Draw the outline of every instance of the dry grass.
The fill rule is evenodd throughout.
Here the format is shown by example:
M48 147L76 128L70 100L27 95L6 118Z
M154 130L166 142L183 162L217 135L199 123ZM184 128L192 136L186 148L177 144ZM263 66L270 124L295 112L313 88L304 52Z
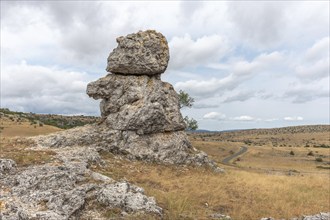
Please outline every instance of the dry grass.
M150 164L146 164L141 162L129 162L125 160L120 160L107 153L102 156L108 161L108 165L104 168L94 167L94 169L105 174L117 179L125 179L142 187L146 190L147 195L155 197L159 205L164 208L165 214L165 219L203 219L207 219L212 213L221 213L230 215L234 219L259 219L266 216L272 216L276 218L287 218L301 215L302 214L310 214L330 210L329 197L330 191L329 187L330 181L329 176L313 175L296 176L274 175L270 175L263 173L257 173L238 170L228 170L226 174L216 174L205 168L180 167Z
M14 136L24 137L40 135L51 133L62 130L62 129L55 127L47 125L43 125L41 126L38 124L34 124L30 122L26 119L16 117L12 117L12 120L8 117L1 117L0 126L0 133L1 137L16 137Z
M157 202L164 210L164 219L209 219L210 214L219 213L230 215L234 219L258 219L269 216L277 218L289 218L306 214L313 214L323 211L330 211L329 194L330 174L329 170L321 170L328 175L319 175L316 166L322 164L314 161L317 156L324 155L323 163L328 161L329 149L297 147L274 147L268 136L262 139L260 135L251 140L258 143L267 142L260 147L249 146L249 151L241 157L241 161L237 162L238 168L227 168L226 174L216 174L205 168L200 168L151 164L140 162L133 162L118 158L109 153L101 153L107 163L105 167L92 166L93 170L100 172L117 180L125 179L145 189L147 195L155 197ZM35 128L28 125L24 126L13 125L9 123L2 132L0 152L0 158L13 158L21 167L33 164L44 163L52 159L53 151L33 151L26 149L32 144L23 140L11 137L17 135L27 136L48 133L59 129L43 127ZM224 158L237 151L247 138L232 141L237 137L231 136L232 140L201 141L197 136L193 142L194 146L205 151L218 162ZM258 167L305 170L314 172L302 175L298 174L293 176L268 174L264 172L256 172L252 169L248 169L249 166ZM116 219L121 214L118 210L86 203L86 208L91 208L99 211L104 217ZM328 143L323 133L314 135L310 134L304 134L305 139L295 145L303 146L307 140L319 143ZM157 219L157 216L146 214L137 214L126 219ZM307 156L308 151L313 151L314 156ZM296 154L290 156L291 149ZM317 136L323 141L318 142ZM246 167L246 171L239 167ZM296 135L298 141L301 137ZM207 137L212 139L217 137Z
M28 140L23 138L19 139L13 138L3 138L3 136L0 140L0 158L3 158L12 159L16 162L18 166L26 166L45 163L51 161L54 154L56 153L50 150L29 150L28 148L32 146L33 146L33 142L29 141Z

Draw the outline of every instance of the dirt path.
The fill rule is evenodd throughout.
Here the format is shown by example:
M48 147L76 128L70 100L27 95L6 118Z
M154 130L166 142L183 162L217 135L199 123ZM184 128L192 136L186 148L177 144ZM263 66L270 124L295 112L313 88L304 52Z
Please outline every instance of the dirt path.
M246 151L247 153L248 148L246 146L242 146L239 151L227 157L221 161L224 164L229 165L233 165L229 162L233 159L245 153Z

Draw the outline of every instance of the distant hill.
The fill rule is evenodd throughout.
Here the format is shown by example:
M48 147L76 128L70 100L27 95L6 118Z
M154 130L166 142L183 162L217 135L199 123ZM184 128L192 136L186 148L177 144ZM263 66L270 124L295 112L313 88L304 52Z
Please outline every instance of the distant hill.
M37 124L42 125L42 124L54 126L63 129L67 129L88 124L97 123L100 119L100 117L92 116L85 116L81 115L77 116L68 116L52 114L42 114L30 113L18 112L12 111L7 108L0 108L0 116L3 117L7 117L13 121L18 121L23 119L27 119L28 120L33 124Z
M220 141L241 142L247 145L260 146L293 146L302 146L307 147L311 146L316 147L330 148L330 125L304 125L302 126L295 126L278 128L264 129L235 130L231 131L211 132L204 132L192 133L191 135L195 140L212 141Z
M189 131L189 133L217 133L238 132L242 134L274 134L295 133L304 133L330 131L330 125L302 125L300 126L290 126L286 127L274 128L246 129L237 129L227 130L215 131L203 129L199 129L195 131Z

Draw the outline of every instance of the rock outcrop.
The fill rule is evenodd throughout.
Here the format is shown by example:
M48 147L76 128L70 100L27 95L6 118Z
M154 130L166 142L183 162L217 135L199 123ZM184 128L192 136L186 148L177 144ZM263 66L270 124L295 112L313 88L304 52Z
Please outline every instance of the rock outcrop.
M97 210L86 210L87 204L93 202L109 208L119 208L123 213L142 212L149 212L158 215L162 215L162 209L156 205L154 198L145 196L143 189L124 181L116 181L99 173L94 172L87 168L92 164L103 164L97 151L93 148L85 147L73 147L69 149L55 149L56 153L56 162L49 163L42 165L33 166L7 173L0 177L1 188L0 203L0 219L6 220L27 219L42 219L55 220L78 219L106 219L98 214Z
M53 147L82 146L92 146L96 149L100 149L114 153L124 155L128 158L159 163L178 164L206 165L220 172L224 171L217 167L215 163L209 159L205 153L199 151L192 147L185 133L185 124L180 112L178 95L171 84L161 81L160 76L166 69L169 59L169 51L166 39L161 33L148 30L117 38L118 47L109 54L107 71L111 71L106 76L88 84L86 93L94 99L101 99L100 108L102 120L98 125L91 125L62 132L47 136L34 138L40 146Z

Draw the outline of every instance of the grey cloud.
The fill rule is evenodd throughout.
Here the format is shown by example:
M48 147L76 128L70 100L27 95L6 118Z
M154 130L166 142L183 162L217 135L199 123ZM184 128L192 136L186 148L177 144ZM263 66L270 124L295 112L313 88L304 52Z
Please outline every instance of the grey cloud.
M180 4L180 9L182 16L183 14L184 22L189 22L191 17L195 14L194 13L202 8L204 4L202 1L181 1Z
M228 4L228 9L229 15L232 20L237 27L242 38L246 40L253 45L260 47L264 47L277 45L281 38L282 32L286 25L285 16L285 11L288 7L288 3L286 1L285 3L268 1L245 1L247 2L239 1L229 1Z
M227 103L238 101L242 102L252 98L255 97L256 93L253 91L246 91L244 92L240 92L232 96L228 97L222 102Z
M314 89L308 88L294 88L285 92L284 97L284 98L288 98L292 99L292 102L295 103L305 103L311 101L313 101L320 98L330 97L329 90L325 90L320 88L312 88Z
M203 109L216 108L220 106L216 104L204 103L194 103L193 107L191 108L198 109Z

